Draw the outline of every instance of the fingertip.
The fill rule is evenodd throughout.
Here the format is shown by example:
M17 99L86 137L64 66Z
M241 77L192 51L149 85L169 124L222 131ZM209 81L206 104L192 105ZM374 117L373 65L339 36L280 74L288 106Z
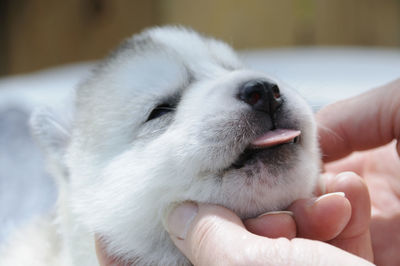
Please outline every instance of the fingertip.
M338 235L346 226L351 217L351 206L349 201L340 193L328 193L330 194L325 194L315 199L307 199L299 200L290 206L289 210L293 211L297 227L297 236L316 240L325 241L331 240Z
M356 174L352 172L344 172L335 176L327 185L327 190L330 192L334 192L341 191L345 193L351 205L352 210L351 217L346 226L338 236L329 242L329 243L362 257L372 261L373 255L369 231L370 215L371 209L368 188L364 180Z
M351 218L352 208L350 203L343 192L334 192L332 193L325 194L316 199L311 208L311 216L314 220L316 224L314 227L314 233L317 240L325 241L330 240L336 237L341 233L348 223Z
M340 235L341 238L348 238L356 236L361 234L367 230L369 226L371 214L371 206L369 194L367 185L365 181L358 175L352 172L344 172L339 174L338 174L332 182L327 188L328 192L335 192L340 191L345 193L347 198L351 204L352 212L351 218L346 227Z

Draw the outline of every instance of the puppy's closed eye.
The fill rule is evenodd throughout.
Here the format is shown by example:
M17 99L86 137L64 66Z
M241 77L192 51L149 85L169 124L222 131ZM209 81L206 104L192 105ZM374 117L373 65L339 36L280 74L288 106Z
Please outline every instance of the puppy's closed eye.
M175 111L176 107L176 106L166 103L162 104L161 104L154 108L150 114L146 122L160 117L168 113Z

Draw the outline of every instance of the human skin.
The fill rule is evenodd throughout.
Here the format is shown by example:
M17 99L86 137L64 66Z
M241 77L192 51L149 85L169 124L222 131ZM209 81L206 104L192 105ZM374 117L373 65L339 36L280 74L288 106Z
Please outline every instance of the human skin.
M370 227L374 256L374 262L379 265L400 265L400 256L398 251L400 246L400 129L400 78L388 84L365 93L359 96L327 106L317 114L317 118L319 126L319 132L325 165L325 171L333 173L338 173L348 169L363 177L369 189L372 207L372 214ZM348 156L352 151L360 151Z

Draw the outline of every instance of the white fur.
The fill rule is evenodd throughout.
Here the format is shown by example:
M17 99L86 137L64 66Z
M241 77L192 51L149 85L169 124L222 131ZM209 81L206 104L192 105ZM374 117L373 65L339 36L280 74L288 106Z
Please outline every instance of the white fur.
M61 165L65 168L59 201L55 232L61 236L56 241L45 229L42 235L60 248L56 251L52 251L55 257L36 265L56 265L51 261L58 261L57 265L68 265L71 258L71 265L96 265L93 237L96 233L107 244L108 252L127 262L134 262L138 265L184 265L189 263L172 244L163 226L164 214L173 203L188 200L220 204L230 208L243 218L255 216L266 211L278 210L287 207L294 199L311 196L319 174L319 158L315 126L310 108L297 94L281 82L277 81L285 101L282 110L282 121L276 122L283 127L295 124L302 132L301 142L294 149L292 154L283 154L283 158L291 158L278 165L258 164L236 169L229 167L259 134L258 119L249 105L236 98L239 84L256 79L272 80L270 76L245 69L229 46L216 40L203 37L193 31L174 27L152 28L129 40L96 70L90 78L77 89L72 132ZM176 111L156 119L145 122L153 109L165 96L181 95ZM34 127L43 128L43 123L33 121ZM48 136L44 140L44 146L51 146ZM45 252L36 245L38 252Z

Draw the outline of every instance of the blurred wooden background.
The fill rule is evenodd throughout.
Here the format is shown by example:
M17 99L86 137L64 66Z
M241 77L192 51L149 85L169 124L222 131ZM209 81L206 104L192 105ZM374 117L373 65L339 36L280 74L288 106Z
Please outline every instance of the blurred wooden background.
M6 75L27 72L51 66L85 60L89 60L101 58L124 38L149 26L167 24L181 24L190 26L199 31L223 39L238 49L262 48L288 46L329 45L339 45L400 47L400 0L224 0L206 0L198 1L176 0L58 0L0 0L0 75Z

